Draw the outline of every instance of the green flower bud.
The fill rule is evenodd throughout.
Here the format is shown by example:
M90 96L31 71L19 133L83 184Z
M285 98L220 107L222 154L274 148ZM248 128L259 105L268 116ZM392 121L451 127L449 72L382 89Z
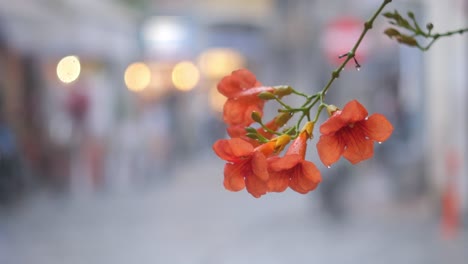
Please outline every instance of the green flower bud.
M245 129L247 133L257 133L257 130L255 128L251 127L246 127Z
M397 29L393 28L387 28L384 32L385 36L386 35L390 38L392 38L396 36L400 36L401 35L399 31Z
M428 23L427 25L426 23L426 27L429 31L433 29L433 27L434 27L432 23Z
M417 46L418 44L415 38L407 35L402 34L396 38L399 43L405 44L409 46Z
M258 96L260 99L265 100L271 100L276 99L276 97L273 93L264 91L264 92L259 93Z
M279 97L284 97L282 96L290 95L293 91L292 87L288 86L286 87L281 87L274 90L274 94Z
M251 115L252 120L253 120L258 123L262 123L261 117L260 113L259 113L255 111L253 111Z
M258 140L258 135L255 133L247 133L246 136L252 139Z
M292 113L286 112L282 112L284 113L281 113L275 117L275 124L279 126L280 127L284 126L290 119L292 117Z

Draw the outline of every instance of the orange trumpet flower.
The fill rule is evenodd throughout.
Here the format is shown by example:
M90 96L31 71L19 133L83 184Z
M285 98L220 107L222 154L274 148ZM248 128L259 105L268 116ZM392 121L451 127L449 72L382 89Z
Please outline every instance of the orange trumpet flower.
M235 125L248 126L254 122L251 117L252 112L257 111L261 116L263 113L263 109L265 101L256 96L262 92L275 90L271 87L263 87L261 83L256 79L255 75L246 69L240 69L232 72L230 76L225 76L219 83L217 87L219 92L228 98L228 99L224 105L223 114L224 122L230 126L237 126Z
M338 110L333 112L331 117L320 126L320 133L322 134L317 144L318 153L320 158L324 165L330 166L337 161L342 155L353 164L355 164L372 157L374 153L374 141L381 143L386 140L391 136L393 129L392 124L381 114L376 113L368 117L368 112L356 99L347 103L342 110Z

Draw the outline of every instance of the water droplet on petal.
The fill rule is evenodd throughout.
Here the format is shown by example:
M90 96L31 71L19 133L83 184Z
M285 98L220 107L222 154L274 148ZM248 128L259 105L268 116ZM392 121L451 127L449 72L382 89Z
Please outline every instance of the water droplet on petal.
M383 143L379 141L378 144L382 144Z
M331 168L331 166L327 166L327 168Z
M356 66L356 70L359 71L360 71L361 67L360 66Z

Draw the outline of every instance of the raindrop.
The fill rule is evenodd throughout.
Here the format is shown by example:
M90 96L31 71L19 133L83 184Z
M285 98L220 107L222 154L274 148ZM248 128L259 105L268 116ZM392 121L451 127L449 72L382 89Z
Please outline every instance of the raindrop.
M361 67L360 66L356 66L356 70L359 71L360 71Z
M331 166L327 166L327 168L331 168Z
M382 142L378 142L378 144L382 144Z

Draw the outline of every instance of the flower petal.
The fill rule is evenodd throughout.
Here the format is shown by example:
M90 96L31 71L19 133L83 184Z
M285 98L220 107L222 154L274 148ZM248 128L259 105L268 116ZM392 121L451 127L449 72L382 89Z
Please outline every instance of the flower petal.
M392 125L387 119L384 115L376 113L370 116L369 116L368 120L361 122L361 124L367 136L371 139L380 142L382 142L388 139L391 135L393 130L393 126Z
M267 181L264 181L257 177L252 173L253 174L246 175L245 182L247 191L252 195L257 198L258 198L262 195L266 194L268 188L267 187Z
M296 154L293 154L289 155L284 155L286 156L280 158L272 159L269 164L269 169L272 171L279 172L277 171L287 170L292 168L302 161L303 159L300 155Z
M317 144L317 148L319 157L323 164L327 166L331 166L334 163L339 160L340 156L342 155L344 151L345 145L343 141L339 135L322 135L319 140Z
M250 88L255 87L262 86L256 79L255 75L246 69L241 69L233 72L228 76L226 76L219 82L217 87L219 92L229 98L233 98L236 97L237 93Z
M268 180L269 176L267 169L267 161L265 156L260 152L255 151L253 154L252 160L251 162L252 170L256 177L260 178L260 179L265 181Z
M287 151L286 154L287 155L297 154L298 155L304 159L306 153L307 143L308 136L306 132L301 132L299 136L292 142Z
M239 80L241 89L244 90L253 87L260 86L262 85L256 85L260 83L256 80L256 79L255 75L253 73L246 69L239 69L232 72L232 76Z
M229 99L225 102L223 110L223 118L225 123L229 125L245 125L245 123L247 123L244 119L245 114L247 106L249 105L245 105L242 101L233 99Z
M213 145L212 147L216 155L217 155L222 159L227 161L231 161L235 159L235 158L230 147L228 140L224 139L220 139L222 140L217 140Z
M233 79L231 75L222 78L220 82L218 83L217 88L219 92L228 98L232 98L238 93L240 88L237 80Z
M224 139L216 141L213 145L213 149L216 154L222 159L230 162L234 162L238 161L246 156L251 155L254 149L252 145L247 142L243 140L238 138L228 140Z
M364 132L360 127L354 127L353 129L349 129L343 135L346 144L346 148L343 153L344 157L353 164L356 164L364 160L368 159L372 157L374 153L373 145L374 143L372 140L366 139Z
M237 125L248 126L254 122L251 117L252 112L255 111L262 115L263 111L264 101L246 98L241 98L239 99L229 99L225 102L223 110L223 118L225 123L231 126Z
M236 125L234 126L230 126L226 128L226 130L228 134L231 138L238 138L246 135L247 133L245 129L245 126L240 125Z
M317 187L321 180L320 173L314 164L308 161L303 160L301 164L297 165L292 174L289 186L293 190L302 194L305 194L313 190Z
M304 177L305 178L316 184L320 183L321 181L322 180L320 171L318 169L315 164L309 161L304 160L302 163L302 170Z
M224 186L227 190L234 191L238 191L242 190L245 186L245 182L244 177L242 174L243 167L245 166L245 163L242 163L230 164L229 163L225 165L224 172Z
M368 115L368 113L365 107L356 100L351 100L353 101L348 102L344 107L341 114L341 118L348 124L357 122L365 119Z
M228 140L230 146L233 154L234 155L237 157L243 157L252 155L253 150L254 150L253 146L249 143L241 139L237 138L233 138Z
M320 127L320 133L324 135L328 135L334 133L339 130L343 127L347 125L347 124L341 117L342 111L338 110L328 119L324 122L322 124Z
M269 179L267 183L269 193L270 192L281 192L285 191L288 186L289 182L289 176L287 172L288 171L281 171L279 172L270 172Z

